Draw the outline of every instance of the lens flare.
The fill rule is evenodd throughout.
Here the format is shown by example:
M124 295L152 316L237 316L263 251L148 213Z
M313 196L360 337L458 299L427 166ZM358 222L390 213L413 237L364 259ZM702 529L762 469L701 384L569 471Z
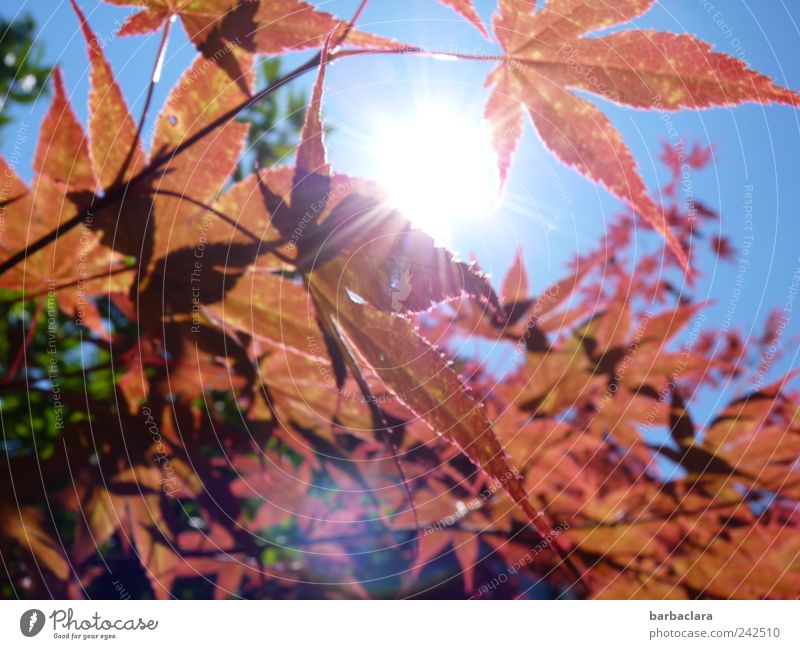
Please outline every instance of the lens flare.
M416 112L415 117L405 122L381 125L377 141L377 179L389 193L391 201L415 226L425 230L441 243L447 243L453 226L464 227L490 216L499 204L499 181L488 132L481 126L465 122L459 115L447 110L430 108Z

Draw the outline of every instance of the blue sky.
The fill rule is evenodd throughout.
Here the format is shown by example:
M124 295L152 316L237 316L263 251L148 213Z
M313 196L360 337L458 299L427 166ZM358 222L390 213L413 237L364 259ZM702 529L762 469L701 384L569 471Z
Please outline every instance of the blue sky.
M696 197L721 212L720 230L740 249L746 236L752 234L751 260L731 322L748 336L758 336L771 307L784 303L800 256L798 213L800 206L800 115L789 107L747 105L735 108L673 114L672 119L686 143L714 144L716 153L712 167L691 177ZM534 288L541 288L562 275L565 262L594 243L604 230L604 222L622 206L604 191L558 163L542 146L529 125L510 176L505 201L491 217L454 228L450 243L465 256L474 253L484 268L499 279L510 263L516 248L522 246ZM423 102L435 102L468 123L479 125L486 97L483 81L491 63L437 60L408 56L368 56L339 61L329 71L325 109L336 130L329 140L330 157L338 170L371 177L382 153L370 136L379 122L405 122ZM789 87L800 90L800 2L741 0L676 0L662 3L635 23L638 27L692 33ZM433 0L371 0L360 23L360 28L432 49L499 53L498 45L488 42L472 27ZM6 19L26 10L36 18L48 60L60 63L78 115L85 123L88 86L86 53L68 0L4 0L0 12ZM108 54L135 115L143 103L158 37L115 38L116 25L129 11L90 0L79 0ZM597 99L633 151L649 188L655 189L668 175L656 158L668 133L658 113L620 108ZM717 263L710 254L702 255L700 269L703 274L693 292L696 299L716 301L708 311L707 326L722 326L736 285L737 265ZM48 104L43 100L30 107L15 107L11 115L30 126L28 140L20 142L14 124L3 132L2 153L9 158L18 148L21 174L29 178L24 161L32 159L35 133ZM195 51L180 28L173 31L162 79L155 93L154 107L162 104L168 89L194 57ZM772 376L797 365L794 339L800 332L800 305L780 342L791 349L786 360L772 368ZM350 17L358 0L334 0L315 4L342 17ZM745 230L746 187L752 186L752 231ZM477 8L488 24L495 0L476 0ZM645 249L655 244L652 233L637 233ZM288 56L288 64L308 58L306 53ZM311 75L300 82L310 86ZM718 394L707 405L712 410Z

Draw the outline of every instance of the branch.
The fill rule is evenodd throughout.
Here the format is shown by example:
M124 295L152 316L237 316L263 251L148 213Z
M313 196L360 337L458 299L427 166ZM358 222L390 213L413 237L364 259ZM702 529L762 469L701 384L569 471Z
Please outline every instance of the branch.
M342 34L332 46L332 50L341 45L346 39L350 33L366 7L368 0L361 0L361 1L356 11Z

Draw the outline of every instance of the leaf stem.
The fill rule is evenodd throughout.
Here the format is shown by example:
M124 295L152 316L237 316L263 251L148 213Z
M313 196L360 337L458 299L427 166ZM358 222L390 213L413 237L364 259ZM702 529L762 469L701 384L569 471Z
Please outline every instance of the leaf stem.
M29 347L36 331L38 324L38 320L42 312L44 303L40 298L37 302L36 308L23 343L3 380L4 383L10 383L15 377L27 354L27 350Z

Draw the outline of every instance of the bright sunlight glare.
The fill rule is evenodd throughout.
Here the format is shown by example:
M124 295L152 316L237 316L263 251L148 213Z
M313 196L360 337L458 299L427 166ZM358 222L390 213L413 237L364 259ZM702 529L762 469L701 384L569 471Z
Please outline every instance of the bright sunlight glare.
M499 178L488 133L484 128L464 121L460 116L449 111L433 108L416 111L414 117L407 121L382 125L378 136L377 151L378 159L377 180L389 193L392 203L417 227L426 231L440 243L448 243L453 226L463 226L488 216L497 208L499 200Z

